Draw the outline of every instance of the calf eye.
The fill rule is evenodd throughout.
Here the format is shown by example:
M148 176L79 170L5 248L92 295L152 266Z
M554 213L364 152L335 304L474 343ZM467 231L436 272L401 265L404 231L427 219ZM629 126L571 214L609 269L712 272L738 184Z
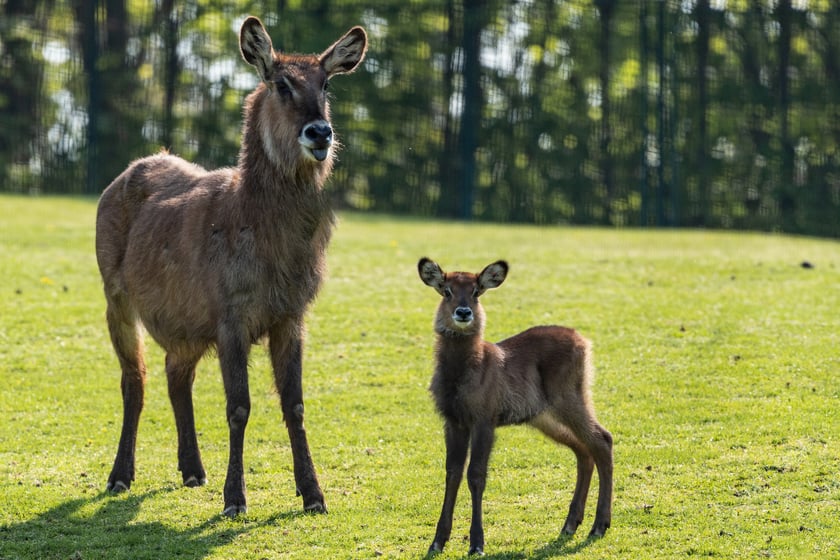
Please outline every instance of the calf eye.
M446 287L445 289L444 287L444 296L448 299L450 299L452 296L452 292L450 288Z

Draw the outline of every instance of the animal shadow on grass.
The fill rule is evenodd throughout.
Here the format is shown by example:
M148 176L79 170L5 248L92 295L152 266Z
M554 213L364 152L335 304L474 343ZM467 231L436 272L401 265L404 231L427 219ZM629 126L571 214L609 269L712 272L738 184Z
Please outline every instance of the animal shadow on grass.
M73 558L84 560L91 558L204 558L211 554L214 550L231 542L240 535L252 531L262 525L271 525L285 517L294 517L295 513L283 513L258 523L241 523L230 520L220 514L198 523L184 523L178 529L155 521L140 522L136 521L143 502L163 491L156 490L145 493L114 497L105 492L94 497L69 500L26 521L0 525L0 559L33 558Z
M573 556L596 541L601 537L588 537L571 546L570 545L575 536L560 534L557 538L531 553L516 551L499 552L487 554L482 557L485 560L545 560L567 556Z

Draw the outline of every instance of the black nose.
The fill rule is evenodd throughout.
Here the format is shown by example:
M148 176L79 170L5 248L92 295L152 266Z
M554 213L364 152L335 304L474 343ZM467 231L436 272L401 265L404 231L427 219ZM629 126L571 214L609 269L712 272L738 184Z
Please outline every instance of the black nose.
M455 316L458 321L466 322L471 320L473 315L472 310L468 307L458 307L455 311Z
M331 142L332 132L331 126L327 123L322 121L320 122L312 123L306 126L303 131L306 138L317 144L328 144Z

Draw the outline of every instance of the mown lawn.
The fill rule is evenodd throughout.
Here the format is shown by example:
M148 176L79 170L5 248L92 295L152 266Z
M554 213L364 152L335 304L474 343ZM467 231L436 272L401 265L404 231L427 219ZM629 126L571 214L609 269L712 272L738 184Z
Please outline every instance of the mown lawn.
M448 269L478 270L499 257L511 262L506 285L484 296L489 339L499 339L536 323L558 323L577 328L594 342L597 371L594 394L600 421L614 434L616 470L613 524L605 539L587 540L598 485L594 483L584 526L574 538L559 537L574 484L574 456L524 426L499 430L485 500L486 551L491 559L564 557L629 559L699 557L840 558L840 243L768 234L552 228L446 223L344 214L329 253L330 277L310 314L304 378L310 444L331 513L306 516L294 491L289 445L263 350L252 352L252 412L245 443L249 513L232 521L220 516L227 455L227 431L220 374L212 356L201 363L195 389L196 417L209 484L199 489L182 488L177 467L175 426L168 402L161 350L148 340L149 380L137 451L137 478L130 493L111 497L103 491L122 425L118 368L104 324L104 302L93 249L94 199L1 197L0 202L0 553L1 559L320 558L421 558L432 538L442 495L444 454L441 427L427 391L433 343L431 324L438 297L416 277L416 260L426 254ZM463 487L452 540L441 558L460 558L468 551L469 498Z

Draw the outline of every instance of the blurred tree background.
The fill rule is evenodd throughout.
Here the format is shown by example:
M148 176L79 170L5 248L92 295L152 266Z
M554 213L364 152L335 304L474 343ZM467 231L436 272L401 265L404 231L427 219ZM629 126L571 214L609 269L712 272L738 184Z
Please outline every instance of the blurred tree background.
M333 120L344 145L330 187L339 207L390 213L509 222L740 228L840 237L840 4L834 0L591 0L381 0L278 0L274 2L203 0L0 0L0 190L7 192L98 194L132 159L164 148L208 167L235 165L239 142L242 99L257 83L256 73L239 58L237 28L248 13L262 17L278 49L318 53L353 24L366 26L371 42L366 62L356 74L333 83Z

